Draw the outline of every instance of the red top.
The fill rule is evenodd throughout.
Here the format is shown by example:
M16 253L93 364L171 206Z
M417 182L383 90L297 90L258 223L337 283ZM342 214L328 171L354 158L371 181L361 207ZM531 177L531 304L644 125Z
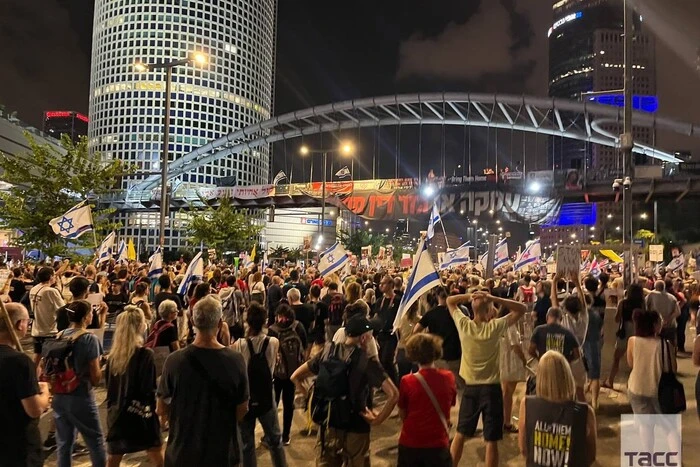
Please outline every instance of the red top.
M237 284L240 290L244 292L247 291L248 287L245 281L241 280L242 279L237 279Z
M323 288L323 280L322 278L318 278L311 282L312 286L314 285L318 285L319 287Z
M400 383L400 393L398 405L406 414L399 440L400 445L412 448L449 448L449 437L431 401L424 388L412 373L403 377ZM440 406L446 419L450 421L450 408L456 404L456 397L457 393L454 374L447 370L429 368L420 370L421 374L432 391Z

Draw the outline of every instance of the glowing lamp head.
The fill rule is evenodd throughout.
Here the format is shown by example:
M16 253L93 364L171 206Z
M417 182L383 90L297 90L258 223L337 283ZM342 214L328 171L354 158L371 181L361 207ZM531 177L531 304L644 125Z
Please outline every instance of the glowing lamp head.
M307 146L303 145L304 146L301 146L299 151L301 155L303 155L304 156L309 154L309 149Z
M208 59L206 55L202 53L194 53L192 56L193 61L198 64L201 65L205 65L208 63Z
M352 154L354 150L353 145L349 142L344 142L341 146L341 152L342 154L347 156L352 155Z
M133 66L134 70L138 72L144 72L148 71L148 65L145 64L141 62L136 62Z

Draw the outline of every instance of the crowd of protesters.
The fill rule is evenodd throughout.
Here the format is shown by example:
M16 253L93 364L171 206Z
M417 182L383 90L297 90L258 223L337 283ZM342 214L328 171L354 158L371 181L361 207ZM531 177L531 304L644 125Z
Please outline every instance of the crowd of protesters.
M2 296L10 323L0 320L0 466L39 466L54 448L59 467L71 466L73 456L87 450L92 466L118 466L125 454L144 451L154 466L256 466L256 423L262 425L262 440L275 467L289 465L284 447L293 443L293 419L300 416L317 427L317 448L304 465L363 467L371 462L371 430L394 414L403 422L397 437L399 466L458 466L467 438L474 437L480 420L487 466L499 465L498 443L505 436L515 435L527 465L553 465L548 460L563 450L570 466L589 465L596 459L596 414L601 386L613 390L623 356L631 371L626 391L634 414L661 414L657 391L665 354L675 372L677 352L686 352L685 325L694 322L700 301L697 284L662 270L641 276L622 292L615 270L604 271L598 276L578 274L541 276L538 271L497 270L492 278L472 267L441 272L444 285L431 290L397 319L409 272L396 269L354 268L321 277L317 269L292 266L235 268L223 263L211 263L183 295L176 293L186 268L184 260L168 265L162 274L150 277L148 264L106 262L98 267L62 261L51 266L24 264L14 267ZM556 447L540 445L544 428L566 424L569 441ZM609 339L615 340L612 370L601 383L602 345ZM94 387L106 386L107 419L100 420ZM38 417L51 408L49 435L40 440ZM613 314L618 329L613 337L603 334L606 309ZM13 348L13 334L33 345L23 352ZM57 353L64 352L69 369L55 369ZM693 363L700 365L700 339L694 344ZM515 397L521 382L528 396ZM458 416L453 422L450 411L458 405ZM86 446L77 444L78 432ZM63 378L72 370L73 380Z

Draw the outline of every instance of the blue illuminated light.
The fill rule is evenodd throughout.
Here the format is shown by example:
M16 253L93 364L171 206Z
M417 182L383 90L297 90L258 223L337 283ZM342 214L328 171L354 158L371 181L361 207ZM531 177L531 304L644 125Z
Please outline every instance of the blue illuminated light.
M659 104L657 96L643 95L633 95L633 109L649 113L654 113L658 110ZM589 97L589 101L595 102L604 105L619 107L624 107L624 94L611 94L609 95L602 95Z
M597 212L596 204L592 203L568 203L563 205L562 206L558 216L553 222L547 225L547 227L565 226L586 225L588 226L596 224Z

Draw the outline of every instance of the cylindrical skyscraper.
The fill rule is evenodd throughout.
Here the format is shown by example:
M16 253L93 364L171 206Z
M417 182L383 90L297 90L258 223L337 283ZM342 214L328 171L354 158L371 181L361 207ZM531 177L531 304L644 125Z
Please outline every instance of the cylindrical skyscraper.
M89 142L91 150L100 152L107 159L121 159L143 174L123 178L120 188L127 189L150 174L160 171L163 132L165 73L162 69L140 72L133 67L135 63L154 64L184 59L201 52L208 58L205 65L190 63L173 68L170 119L169 160L174 160L205 144L230 132L269 118L272 110L275 52L276 0L96 0L95 4L91 74ZM223 177L233 177L241 185L267 183L269 168L269 152L266 147L219 160L192 170L171 183L174 189L216 184ZM117 218L125 227L119 232L140 244L140 250L152 249L158 241L158 213L154 212L118 213ZM171 213L166 230L166 248L179 248L187 243L181 225L182 213Z

